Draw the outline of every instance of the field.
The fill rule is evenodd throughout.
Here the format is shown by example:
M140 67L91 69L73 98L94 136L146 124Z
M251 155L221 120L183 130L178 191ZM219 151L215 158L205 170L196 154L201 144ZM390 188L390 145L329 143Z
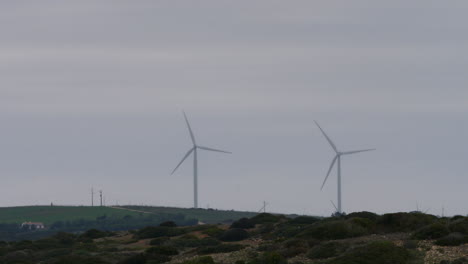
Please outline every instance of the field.
M197 219L202 222L207 223L216 223L231 222L244 217L252 217L257 213L207 209L203 209L163 207L139 206L105 207L94 206L96 207L84 206L25 206L23 207L8 207L0 208L0 223L20 223L28 221L39 222L43 222L46 226L58 221L71 221L79 219L90 220L94 220L98 217L105 215L108 217L122 218L128 215L133 216L138 216L150 214L155 215L183 215L187 219Z
M232 222L241 218L249 218L256 215L258 213L227 210L205 209L184 208L164 207L140 206L122 206L119 208L125 208L133 210L148 212L156 214L170 214L175 215L180 214L185 215L186 218L192 218L197 219L203 223L214 224L228 222Z
M137 216L141 213L107 207L102 207L94 206L96 207L84 206L25 206L23 207L8 207L0 208L0 223L20 223L28 221L39 222L43 222L46 226L58 221L70 221L78 219L93 220L101 216L105 215L109 217L123 217L127 215Z

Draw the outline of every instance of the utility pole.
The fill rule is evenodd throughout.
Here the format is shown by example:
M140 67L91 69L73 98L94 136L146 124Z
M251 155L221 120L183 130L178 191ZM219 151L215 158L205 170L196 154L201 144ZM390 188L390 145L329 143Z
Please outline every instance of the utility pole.
M102 190L98 191L100 192L100 205L102 208L103 204L103 201Z
M94 190L95 189L91 188L91 206L94 206Z

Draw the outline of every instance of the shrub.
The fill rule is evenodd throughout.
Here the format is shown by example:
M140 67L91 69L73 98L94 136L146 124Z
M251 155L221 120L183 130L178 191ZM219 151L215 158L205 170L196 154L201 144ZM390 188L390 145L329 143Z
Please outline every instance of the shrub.
M407 249L417 249L419 245L418 241L412 240L407 240L403 242L403 247Z
M310 226L303 232L298 235L298 237L307 238L314 238L322 240L333 239L341 239L355 237L364 235L369 234L369 231L363 227L352 222L353 221L337 220L332 221L324 222L323 221Z
M119 264L145 264L147 259L145 255L141 254L137 254L137 255L132 256L125 259L118 263Z
M464 235L460 233L451 233L448 235L438 239L435 243L436 245L445 246L456 246L468 243L468 236Z
M308 225L313 224L320 221L320 219L316 217L304 216L300 216L293 219L289 220L287 224L294 225Z
M250 219L253 223L257 224L272 223L276 223L280 221L282 217L267 213L262 213L255 216Z
M91 229L87 231L80 235L80 238L84 238L95 239L102 238L107 236L110 234L107 232L102 231L95 229Z
M169 244L173 246L178 248L181 247L193 247L212 246L216 246L220 244L221 244L221 242L215 239L207 237L208 238L198 239L199 238L193 239L185 239L181 238L179 239L174 239L169 242Z
M168 227L156 227L152 226L154 227L146 227L142 229L137 231L134 235L136 238L143 239L150 238L165 237L169 237L181 235L185 232L181 229Z
M410 232L416 230L433 223L437 220L437 217L421 213L393 213L391 214L385 214L379 218L377 222L380 227L383 231L390 232Z
M175 247L165 246L154 246L156 247L151 247L146 250L146 253L150 255L162 255L169 256L178 255L178 251Z
M238 251L244 249L245 247L244 245L236 244L219 244L221 245L204 247L198 249L197 252L202 255L205 254L224 253L232 252L234 251Z
M349 222L356 225L360 226L365 229L368 230L368 233L374 232L376 228L376 223L373 221L367 218L366 218L355 217L351 218L347 221Z
M248 262L248 264L287 264L287 260L280 254L277 252L264 252L263 255Z
M300 254L305 253L307 252L308 248L308 243L306 240L300 239L292 239L285 241L282 248L279 253L283 256L287 258L293 257Z
M410 254L405 248L399 247L388 241L375 241L377 242L372 242L364 246L358 247L355 248L334 259L326 263L333 264L406 264L411 258Z
M248 232L243 229L233 228L235 229L231 229L227 230L220 235L219 239L222 241L232 242L233 241L240 241L245 239L249 237L249 236Z
M97 257L76 256L75 256L65 256L67 257L63 257L52 263L57 264L107 264L109 263ZM127 264L131 264L129 263L124 263ZM130 263L133 264L135 263Z
M458 232L463 234L468 235L468 218L460 218L454 221L453 221L449 224L449 228L451 232Z
M224 230L219 228L220 227L214 226L212 227L211 227L202 231L203 234L213 237L217 237L224 232Z
M345 217L348 218L353 218L357 217L358 218L362 218L370 220L374 222L376 222L379 217L380 216L376 214L371 212L363 211L361 212L357 212L351 213Z
M326 258L335 257L341 254L346 250L347 246L343 244L336 242L327 242L329 243L320 244L315 246L307 253L307 257L311 259L319 259Z
M442 223L438 222L437 222L421 228L415 232L412 236L413 238L418 239L436 239L440 238L449 234L450 232L446 225Z
M149 241L151 242L148 244L155 246L163 245L165 243L169 241L169 238L167 237L157 237L159 238L155 238Z
M202 256L194 259L183 262L182 264L216 264L211 256Z
M165 227L177 227L177 224L175 222L171 221L167 221L162 223L158 226Z
M232 223L230 227L231 229L233 228L237 228L248 229L253 228L255 227L255 223L249 219L247 218L242 218Z

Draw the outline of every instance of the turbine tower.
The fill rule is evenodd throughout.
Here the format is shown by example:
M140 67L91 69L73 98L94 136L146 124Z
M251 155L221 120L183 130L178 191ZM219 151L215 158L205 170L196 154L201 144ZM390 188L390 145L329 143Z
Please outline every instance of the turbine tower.
M338 206L334 208L337 210L337 213L342 214L342 204L341 181L341 156L353 154L363 152L372 151L376 149L366 149L351 151L347 151L343 152L338 150L336 146L316 121L314 121L326 139L329 143L336 154L332 161L324 181L321 187L321 191L322 190L329 176L331 171L336 163L337 163L337 198Z
M194 208L198 208L198 167L197 152L199 149L204 150L218 152L231 154L231 152L206 147L197 145L196 142L194 135L185 112L183 112L184 118L186 122L189 132L193 145L191 149L190 149L179 163L172 172L171 175L175 174L174 173L185 160L193 153L193 163L194 189Z

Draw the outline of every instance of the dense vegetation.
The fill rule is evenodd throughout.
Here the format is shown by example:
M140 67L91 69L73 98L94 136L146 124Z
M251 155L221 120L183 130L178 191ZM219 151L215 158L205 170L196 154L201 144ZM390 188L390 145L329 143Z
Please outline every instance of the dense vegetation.
M441 218L420 213L398 213L379 215L367 212L361 212L338 217L323 218L305 217L289 218L281 215L261 214L248 218L244 217L229 224L216 224L180 226L174 221L163 221L159 224L135 230L114 232L92 229L85 232L73 233L60 232L50 237L32 241L0 242L0 263L37 263L54 264L69 263L136 264L164 263L205 264L223 263L242 264L284 264L288 263L343 264L418 264L426 263L447 264L468 264L468 217L459 216L450 218Z

